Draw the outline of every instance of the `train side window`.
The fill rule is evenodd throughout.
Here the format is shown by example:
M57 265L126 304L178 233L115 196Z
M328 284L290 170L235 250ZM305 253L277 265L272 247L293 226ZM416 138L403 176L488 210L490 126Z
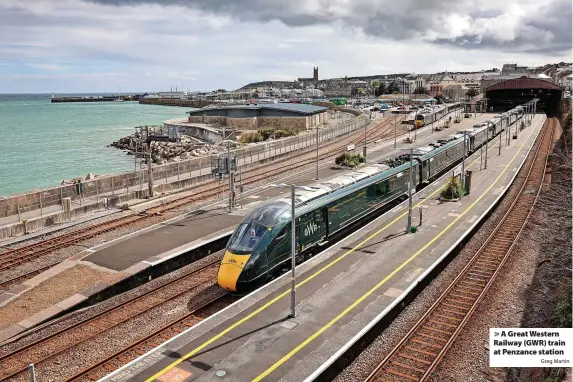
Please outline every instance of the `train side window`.
M275 238L274 240L277 241L279 241L285 238L287 234L289 228L288 224L287 226L283 227L279 233Z
M323 211L322 209L319 209L314 211L314 220L317 224L319 223L323 223L324 220Z

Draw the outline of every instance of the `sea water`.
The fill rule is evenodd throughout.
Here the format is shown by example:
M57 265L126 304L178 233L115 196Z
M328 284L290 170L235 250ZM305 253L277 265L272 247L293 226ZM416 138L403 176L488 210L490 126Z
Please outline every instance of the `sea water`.
M0 94L0 197L35 189L56 186L66 179L92 174L110 174L134 169L134 158L118 149L107 146L120 138L135 132L134 127L143 125L160 124L167 119L184 117L189 108L149 105L144 105L134 102L50 103L51 95L12 95Z

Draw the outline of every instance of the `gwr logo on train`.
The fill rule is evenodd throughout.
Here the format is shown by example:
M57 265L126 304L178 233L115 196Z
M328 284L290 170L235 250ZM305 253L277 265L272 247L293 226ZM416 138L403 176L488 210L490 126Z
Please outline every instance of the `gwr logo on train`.
M305 236L309 236L318 230L318 226L316 223L312 222L310 222L307 226L304 231Z

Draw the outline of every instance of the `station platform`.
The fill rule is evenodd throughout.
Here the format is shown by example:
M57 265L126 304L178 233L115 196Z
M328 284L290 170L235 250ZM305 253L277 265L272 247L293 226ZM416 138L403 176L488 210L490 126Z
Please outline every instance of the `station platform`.
M362 331L380 321L388 311L397 304L467 236L503 195L515 178L543 125L546 117L538 115L508 146L503 144L499 155L497 138L490 142L487 169L481 167L479 151L466 160L466 169L473 171L471 193L455 203L439 201L439 192L451 172L414 196L413 225L417 225L417 233L406 234L407 201L398 206L311 259L297 267L297 316L290 319L290 272L280 277L102 379L107 382L134 381L310 381L343 350L357 341ZM423 211L423 221L419 222L418 213L420 206Z
M183 254L216 241L225 241L235 227L249 211L270 200L284 196L284 190L263 186L248 190L238 198L239 207L233 209L231 213L227 212L226 201L217 202L182 216L87 249L35 277L0 294L0 308L18 300L22 296L39 285L78 265L89 267L103 272L105 276L81 290L73 291L67 297L48 307L34 311L30 310L27 317L4 327L0 327L0 341L5 340L76 306L83 303L97 294L127 279L138 276L145 272L152 272L154 267L159 267ZM491 118L493 114L478 114L476 118L464 118L462 122L442 131L431 131L429 125L409 134L412 138L416 137L413 147L419 147ZM394 141L382 141L368 146L367 163L375 163L401 154L405 151L394 150ZM306 185L316 182L315 170L309 170L283 177L280 181ZM325 180L337 176L347 170L338 169L331 163L320 165L319 178ZM408 133L398 137L398 148L409 146L401 141Z

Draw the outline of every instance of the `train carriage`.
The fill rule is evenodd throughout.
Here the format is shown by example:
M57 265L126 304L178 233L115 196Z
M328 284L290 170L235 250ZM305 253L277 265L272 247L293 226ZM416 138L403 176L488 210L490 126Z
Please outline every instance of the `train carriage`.
M431 182L446 171L452 164L462 159L464 151L463 136L462 137L448 143L430 152L416 158L420 165L420 176L421 182L427 184ZM466 155L468 150L466 146Z

